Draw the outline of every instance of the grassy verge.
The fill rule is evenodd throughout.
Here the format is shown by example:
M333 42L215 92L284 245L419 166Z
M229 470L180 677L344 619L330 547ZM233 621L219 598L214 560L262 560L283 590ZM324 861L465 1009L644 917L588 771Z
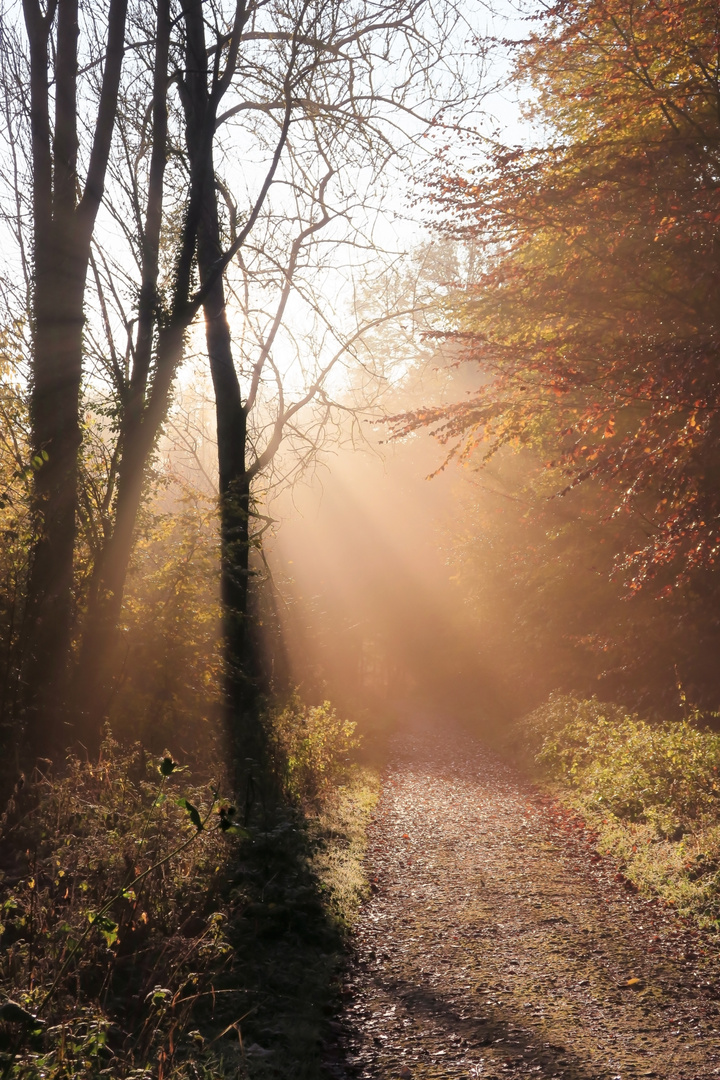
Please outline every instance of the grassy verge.
M337 978L342 961L345 937L367 888L362 866L366 829L379 789L378 775L366 770L355 770L321 805L302 814L280 814L274 827L245 846L245 858L235 877L243 900L235 905L229 933L235 959L222 985L248 990L242 1008L245 1013L238 1032L226 1031L231 1040L222 1050L224 1073L234 1076L233 1068L241 1068L240 1077L280 1080L315 1080L322 1075L322 1048L328 1020L337 1010L340 985ZM216 1009L215 1024L224 1027L234 1019L229 1008L223 1012Z
M217 780L200 782L168 756L156 761L138 746L125 750L108 739L99 764L70 760L62 777L36 775L16 793L3 819L0 864L0 1079L41 1080L119 1075L146 1080L313 1079L321 1075L322 1042L328 1018L334 1010L345 936L366 888L362 871L365 831L379 789L376 774L348 763L352 731L325 705L311 715L296 704L284 718L286 740L312 734L299 766L275 747L278 783L243 824Z
M617 705L553 694L546 704L522 720L512 737L512 752L553 788L558 797L579 811L598 836L597 848L621 861L623 872L642 892L659 896L703 927L720 933L720 735L704 728L696 715L680 722L652 723L628 714Z

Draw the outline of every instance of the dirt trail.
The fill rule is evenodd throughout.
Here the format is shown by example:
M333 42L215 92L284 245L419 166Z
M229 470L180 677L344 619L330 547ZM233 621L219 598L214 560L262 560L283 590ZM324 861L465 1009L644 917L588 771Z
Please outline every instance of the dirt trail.
M338 1044L329 1051L328 1070L332 1076L391 1080L461 1077L586 1080L640 1077L706 1080L720 1074L720 962L716 949L661 906L629 893L611 860L598 859L581 828L552 809L511 771L464 734L418 732L399 737L371 831L368 864L375 894L363 909L355 937L356 958L346 977L344 1013L335 1027Z

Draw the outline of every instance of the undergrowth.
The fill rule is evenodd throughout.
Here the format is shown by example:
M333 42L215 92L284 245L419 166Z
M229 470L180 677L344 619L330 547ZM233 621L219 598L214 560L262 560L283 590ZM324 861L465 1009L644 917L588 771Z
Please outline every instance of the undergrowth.
M361 865L366 825L377 795L377 777L349 762L354 736L326 705L312 715L313 739L323 747L319 760L306 754L301 768L277 751L274 776L243 822L217 781L199 782L169 754L154 759L139 744L126 749L107 737L98 763L69 759L62 777L37 773L15 792L3 819L0 873L0 1080L64 1080L71 1077L128 1076L150 1080L218 1078L315 1078L319 1073L324 1026L335 1005L335 978L344 937L365 888ZM308 731L308 710L294 699L284 711L284 740L302 741Z
M513 737L514 752L539 769L542 775L558 786L560 796L580 810L598 833L598 848L622 861L624 874L643 891L658 895L705 927L720 931L720 735L703 726L701 717L690 709L687 718L673 722L651 722L626 712L617 705L556 694L522 721Z
M266 718L266 727L273 758L280 773L283 787L290 797L304 804L320 805L345 774L352 754L359 746L355 723L339 717L329 701L316 706L305 705L294 692L287 703L269 712Z

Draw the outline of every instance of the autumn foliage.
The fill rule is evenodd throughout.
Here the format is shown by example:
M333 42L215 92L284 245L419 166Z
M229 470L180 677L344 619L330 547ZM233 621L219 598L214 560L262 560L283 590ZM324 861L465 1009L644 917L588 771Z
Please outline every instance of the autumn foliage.
M622 547L617 560L634 590L650 580L660 595L715 565L720 549L720 439L718 349L720 342L720 88L719 84L720 8L708 0L686 4L671 0L571 0L554 4L533 22L530 37L515 47L515 75L529 83L538 145L492 148L471 173L456 171L445 160L432 182L434 204L444 232L474 244L481 251L481 269L474 281L449 300L448 320L465 358L479 364L479 387L453 406L412 413L398 421L399 432L430 423L455 455L487 458L504 445L532 448L550 471L555 496L587 482L602 490L604 515L628 515L641 523L646 539Z

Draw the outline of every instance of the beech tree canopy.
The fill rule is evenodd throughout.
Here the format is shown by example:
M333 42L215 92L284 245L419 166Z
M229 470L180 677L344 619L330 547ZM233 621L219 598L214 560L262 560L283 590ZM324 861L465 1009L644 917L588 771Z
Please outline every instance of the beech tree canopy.
M532 448L550 471L555 495L593 481L603 488L606 514L629 514L643 521L647 539L617 553L633 590L652 580L654 589L667 592L698 569L713 567L720 551L719 294L720 87L718 80L719 10L713 2L679 4L669 0L567 0L546 6L530 20L527 39L514 43L513 79L526 83L535 145L480 145L481 161L469 172L453 168L450 149L439 163L430 187L436 217L445 233L474 245L478 270L473 281L450 298L439 331L455 338L464 359L478 363L480 387L452 406L418 411L396 420L398 433L430 423L453 455L489 457L503 445Z

